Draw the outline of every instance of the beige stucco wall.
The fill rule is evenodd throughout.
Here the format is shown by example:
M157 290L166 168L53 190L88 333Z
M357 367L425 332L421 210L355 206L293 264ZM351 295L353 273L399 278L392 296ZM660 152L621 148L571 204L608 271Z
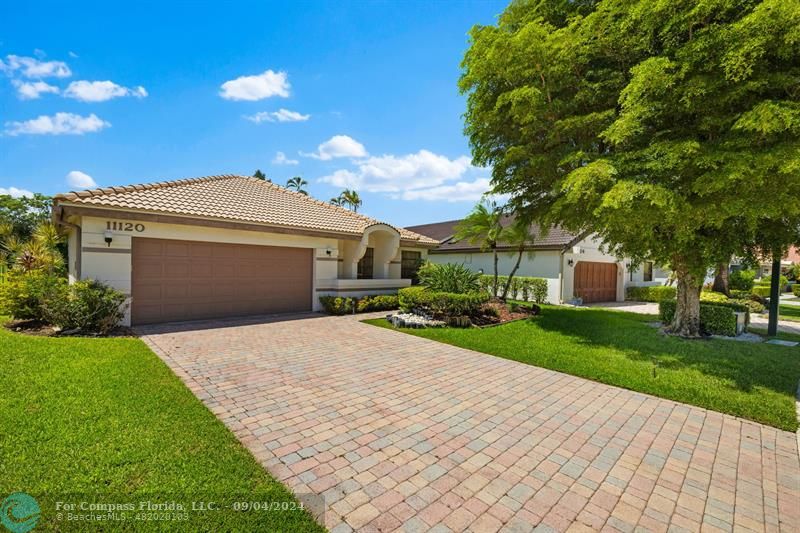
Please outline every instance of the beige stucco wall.
M192 225L172 224L126 220L123 214L113 219L90 217L75 218L71 221L81 226L80 251L79 255L77 231L72 231L68 239L71 279L76 278L79 270L81 279L96 279L107 283L131 297L131 252L132 238L152 238L291 247L310 248L315 250L314 273L312 281L312 308L320 311L319 297L322 289L336 285L332 281L340 277L340 245L345 253L358 245L358 241L342 240L333 238L217 228ZM117 229L112 229L112 241L110 246L104 241L109 222L117 222ZM399 277L400 270L390 265L387 273L389 277ZM124 321L125 326L130 323L129 312ZM80 267L73 261L80 256ZM399 250L397 256L399 262Z

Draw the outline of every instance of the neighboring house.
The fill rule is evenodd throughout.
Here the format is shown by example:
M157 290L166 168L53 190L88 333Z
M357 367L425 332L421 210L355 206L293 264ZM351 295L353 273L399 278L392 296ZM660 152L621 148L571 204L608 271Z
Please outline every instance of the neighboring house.
M794 264L800 263L800 251L797 246L791 246L781 261L781 268L784 272ZM762 260L756 269L756 276L759 278L771 278L772 264L771 258L767 258ZM745 266L739 258L734 258L729 266L731 271L741 270L745 268Z
M418 265L439 242L408 230L401 229L256 178L225 175L139 185L105 188L57 195L54 200L53 219L68 230L69 280L96 278L130 295L130 308L124 324L141 324L220 317L319 310L319 295L359 296L364 294L391 293L410 284Z
M581 237L554 226L545 236L537 225L531 226L531 234L537 236L527 247L516 275L545 278L548 282L548 301L552 303L566 302L580 296L585 302L624 301L626 287L664 284L668 274L648 262L633 270L630 261L622 260L603 252L598 241L591 236ZM483 251L477 246L465 240L455 240L456 226L461 220L453 220L444 222L407 227L411 231L433 238L441 244L435 249L429 251L428 260L437 263L462 263L473 271L493 274L493 256L491 251ZM505 243L499 243L499 275L508 275L514 266L518 254L515 248ZM506 225L512 220L507 216L502 223Z

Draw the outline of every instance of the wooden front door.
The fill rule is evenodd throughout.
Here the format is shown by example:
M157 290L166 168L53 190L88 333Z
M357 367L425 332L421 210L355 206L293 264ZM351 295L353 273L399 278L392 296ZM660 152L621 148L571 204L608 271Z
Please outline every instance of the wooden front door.
M581 261L575 265L574 280L574 292L576 297L582 298L584 303L615 301L617 294L617 265L614 263L591 262Z

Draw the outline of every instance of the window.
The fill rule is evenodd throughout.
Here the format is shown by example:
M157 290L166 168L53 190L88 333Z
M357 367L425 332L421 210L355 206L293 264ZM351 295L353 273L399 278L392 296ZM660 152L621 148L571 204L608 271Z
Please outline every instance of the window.
M401 251L401 278L406 279L411 279L413 285L418 284L417 272L422 261L421 252L409 251Z
M653 262L645 262L643 266L643 282L653 282Z
M374 252L374 248L368 247L365 252L364 256L359 261L357 265L357 279L373 279Z

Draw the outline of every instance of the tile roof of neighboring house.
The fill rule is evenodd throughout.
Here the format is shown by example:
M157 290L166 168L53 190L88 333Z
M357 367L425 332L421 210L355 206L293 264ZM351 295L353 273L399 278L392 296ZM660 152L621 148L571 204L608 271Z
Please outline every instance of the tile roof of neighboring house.
M794 263L800 263L800 249L796 246L791 246L786 256L786 259Z
M103 188L59 194L55 198L55 204L64 202L86 206L112 208L227 220L236 222L260 224L305 230L361 235L366 228L381 222L364 215L324 202L260 179L235 175L218 175L198 178L125 186ZM397 228L403 241L413 241L428 245L435 244L436 240L402 228Z
M470 251L479 250L479 246L468 241L454 239L455 229L461 219L442 222L408 227L407 229L427 236L440 241L440 246L431 252ZM531 225L531 234L535 237L528 247L532 249L559 249L569 246L578 239L577 235L557 226L552 227L543 237L541 229L536 223ZM502 222L503 226L508 226L514 219L510 216L504 216ZM510 248L509 244L501 241L497 248Z

